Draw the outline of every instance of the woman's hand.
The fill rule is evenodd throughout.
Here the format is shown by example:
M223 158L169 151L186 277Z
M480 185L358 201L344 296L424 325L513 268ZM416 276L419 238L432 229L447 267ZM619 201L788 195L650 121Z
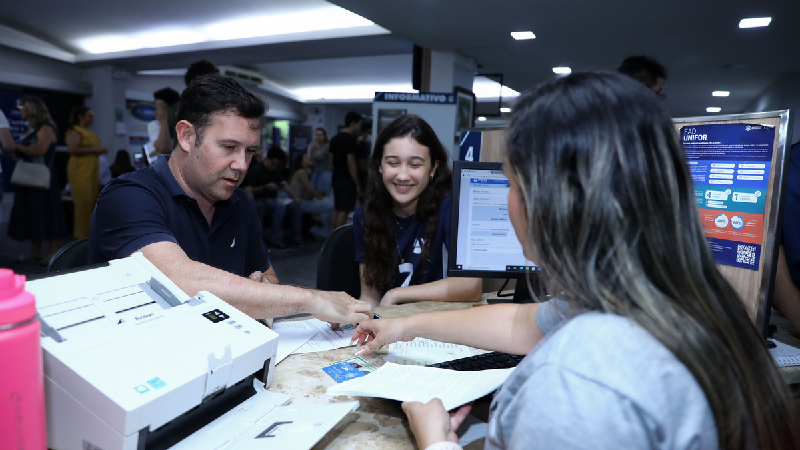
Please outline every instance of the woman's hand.
M409 341L413 339L413 336L406 336L405 323L405 318L399 318L395 319L378 319L361 322L355 330L350 344L355 343L362 348L356 352L357 357L372 353L385 345L400 341Z
M417 440L418 448L425 449L430 445L438 442L447 441L458 443L459 441L456 431L471 409L472 404L465 404L449 413L445 409L442 402L438 397L424 404L419 402L403 402L401 406L408 418L410 428Z

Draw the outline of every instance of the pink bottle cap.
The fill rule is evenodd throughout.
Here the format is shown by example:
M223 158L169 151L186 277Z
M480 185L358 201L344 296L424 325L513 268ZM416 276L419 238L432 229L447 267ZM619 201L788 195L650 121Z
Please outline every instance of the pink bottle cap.
M0 326L20 323L30 319L36 315L36 306L34 296L28 292L24 291L25 281L26 279L24 275L16 275L11 269L0 269Z

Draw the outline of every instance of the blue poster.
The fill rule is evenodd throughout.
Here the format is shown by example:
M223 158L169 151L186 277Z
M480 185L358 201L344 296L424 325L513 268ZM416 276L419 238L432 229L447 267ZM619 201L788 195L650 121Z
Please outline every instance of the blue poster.
M753 124L730 124L685 125L680 130L680 137L685 151L695 190L695 196L703 227L712 252L717 263L758 270L761 250L766 195L768 191L775 134L775 127Z
M459 160L470 161L480 161L480 155L482 139L482 133L474 131L466 131L462 132L461 131L459 158Z

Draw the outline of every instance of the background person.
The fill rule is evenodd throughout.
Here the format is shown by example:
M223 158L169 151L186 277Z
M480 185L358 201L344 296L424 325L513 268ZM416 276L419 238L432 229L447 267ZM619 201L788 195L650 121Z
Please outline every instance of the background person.
M486 448L626 448L793 449L798 447L798 432L792 416L789 392L736 292L717 270L700 222L690 172L671 120L652 95L621 74L603 73L575 73L542 85L518 98L508 130L505 171L510 182L507 212L527 258L539 265L550 292L561 292L562 299L538 304L509 304L362 322L353 335L359 340L375 338L361 350L368 353L387 343L419 336L526 356L495 395L486 438ZM468 406L454 412L455 424L437 398L427 404L408 402L403 404L420 449L455 437L453 432Z
M94 114L90 107L80 106L73 109L70 116L71 127L67 130L65 139L70 156L67 166L67 176L74 208L73 236L77 239L89 237L89 225L94 207L98 197L100 184L100 169L98 155L108 153L108 148L100 145L99 137L87 129L94 123Z
M667 71L664 65L663 65L654 58L643 55L629 56L623 61L617 70L620 73L628 76L638 81L652 91L662 101L666 96L662 93L663 87L663 83L667 78Z
M356 134L360 131L360 126L362 119L361 114L351 111L345 116L345 127L331 140L329 148L332 158L333 171L332 180L335 208L331 223L332 230L347 223L349 214L354 210L361 188L357 173L357 168L355 156L357 152Z
M312 173L313 164L311 158L306 154L299 154L295 159L290 170L289 180L292 191L301 198L300 208L303 213L309 214L319 218L320 224L312 227L309 231L315 236L321 239L325 239L329 236L331 231L330 226L331 217L334 211L334 205L332 197L326 196L324 192L313 188L309 178L309 173Z
M46 265L59 248L58 240L65 237L67 233L60 193L55 171L50 169L50 187L46 189L28 187L17 185L8 226L8 236L19 241L31 240L31 248L30 252L17 258L17 262L33 262ZM21 118L27 122L29 127L18 144L14 146L3 147L5 153L14 153L19 161L41 164L49 167L54 157L57 140L56 127L44 102L40 98L26 97L19 101ZM42 241L49 241L49 248L46 253L42 253Z
M146 149L148 153L148 159L153 159L162 153L167 154L172 150L172 146L166 146L160 145L158 150L155 145L159 138L165 139L161 134L161 129L165 128L165 136L169 135L168 126L169 109L180 101L180 94L170 87L166 87L154 92L154 112L155 120L151 121L147 124L147 129L149 141L146 145Z
M309 144L307 153L313 163L310 182L314 190L321 191L326 195L332 195L331 179L332 175L332 156L329 150L329 142L326 130L320 127L315 130L315 139Z
M361 283L361 299L371 302L373 306L387 306L410 301L432 300L439 301L480 301L482 281L476 278L445 278L445 251L450 245L450 232L452 176L448 163L447 153L429 124L416 115L406 115L396 119L384 128L378 136L368 170L365 204L356 209L353 220L356 260L360 263Z
M115 158L115 162L110 166L111 177L116 178L126 173L133 172L135 169L132 164L131 160L130 155L127 150L121 149L117 151Z

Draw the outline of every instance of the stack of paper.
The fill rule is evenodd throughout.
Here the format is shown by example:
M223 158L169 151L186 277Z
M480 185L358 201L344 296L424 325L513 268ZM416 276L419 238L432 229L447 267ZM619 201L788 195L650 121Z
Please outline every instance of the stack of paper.
M326 392L331 395L350 395L385 398L402 401L414 401L427 402L434 398L440 398L446 409L450 410L491 393L501 385L514 369L495 369L480 371L456 371L436 368L387 363L376 371L366 376L354 379L329 387Z
M793 366L800 365L800 349L788 345L773 339L768 339L777 346L769 350L778 367Z
M388 350L388 356L384 358L388 362L393 362L398 364L415 365L423 366L466 357L473 356L472 349L467 346L442 342L421 338L416 338L411 341L405 342L397 342L389 345Z

